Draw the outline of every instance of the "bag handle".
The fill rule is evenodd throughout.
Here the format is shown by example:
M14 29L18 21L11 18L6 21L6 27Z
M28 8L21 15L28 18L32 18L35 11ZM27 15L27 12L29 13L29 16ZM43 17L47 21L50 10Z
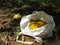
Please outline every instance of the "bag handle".
M33 13L37 13L39 11L33 11Z
M35 42L26 42L19 40L18 39L21 34L24 34L21 32L19 33L18 34L16 38L16 41L21 43L28 44L33 44ZM36 39L34 40L42 44L42 39L40 37L32 36Z
M26 42L19 40L18 39L21 34L24 34L22 32L18 33L18 34L16 38L16 41L19 42L26 44L31 44L35 42Z

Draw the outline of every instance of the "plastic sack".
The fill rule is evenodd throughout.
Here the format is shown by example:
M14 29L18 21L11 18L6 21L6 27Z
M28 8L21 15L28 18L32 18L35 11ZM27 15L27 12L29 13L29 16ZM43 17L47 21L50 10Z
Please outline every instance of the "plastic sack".
M46 12L41 11L39 12L37 12L26 16L22 17L20 24L21 32L24 34L36 37L38 35L42 35L43 34L44 35L49 34L47 35L52 36L51 32L52 32L55 26L55 24L52 16L45 13ZM33 30L31 30L29 29L29 25L30 19L37 20L35 19L39 20L38 19L43 21L47 23L46 24L40 27ZM38 38L40 37L36 38L36 39L40 40ZM18 36L17 37L18 39Z

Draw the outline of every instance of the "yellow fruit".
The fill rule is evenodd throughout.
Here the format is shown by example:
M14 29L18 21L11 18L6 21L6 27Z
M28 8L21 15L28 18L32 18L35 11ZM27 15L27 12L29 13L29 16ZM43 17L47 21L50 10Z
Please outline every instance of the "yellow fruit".
M36 22L39 27L40 27L45 24L43 23L45 22L40 21L38 22Z
M31 23L29 28L32 30L38 27L37 25Z
M20 14L16 14L12 17L15 19L17 19L21 18L21 15Z
M46 23L44 22L40 20L41 21L37 20L31 20L29 25L29 29L32 30L40 27L44 25Z

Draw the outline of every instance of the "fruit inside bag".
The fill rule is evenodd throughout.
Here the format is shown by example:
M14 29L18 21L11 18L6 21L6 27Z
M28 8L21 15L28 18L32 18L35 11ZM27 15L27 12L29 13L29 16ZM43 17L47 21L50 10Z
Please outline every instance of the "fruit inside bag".
M46 24L44 21L40 20L36 20L30 19L29 28L31 30L38 28Z

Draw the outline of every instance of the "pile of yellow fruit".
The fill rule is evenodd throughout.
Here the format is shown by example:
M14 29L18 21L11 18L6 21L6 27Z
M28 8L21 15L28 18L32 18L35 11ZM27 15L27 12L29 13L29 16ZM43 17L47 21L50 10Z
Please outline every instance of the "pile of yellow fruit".
M29 29L32 30L40 27L44 25L46 23L40 20L30 20Z

